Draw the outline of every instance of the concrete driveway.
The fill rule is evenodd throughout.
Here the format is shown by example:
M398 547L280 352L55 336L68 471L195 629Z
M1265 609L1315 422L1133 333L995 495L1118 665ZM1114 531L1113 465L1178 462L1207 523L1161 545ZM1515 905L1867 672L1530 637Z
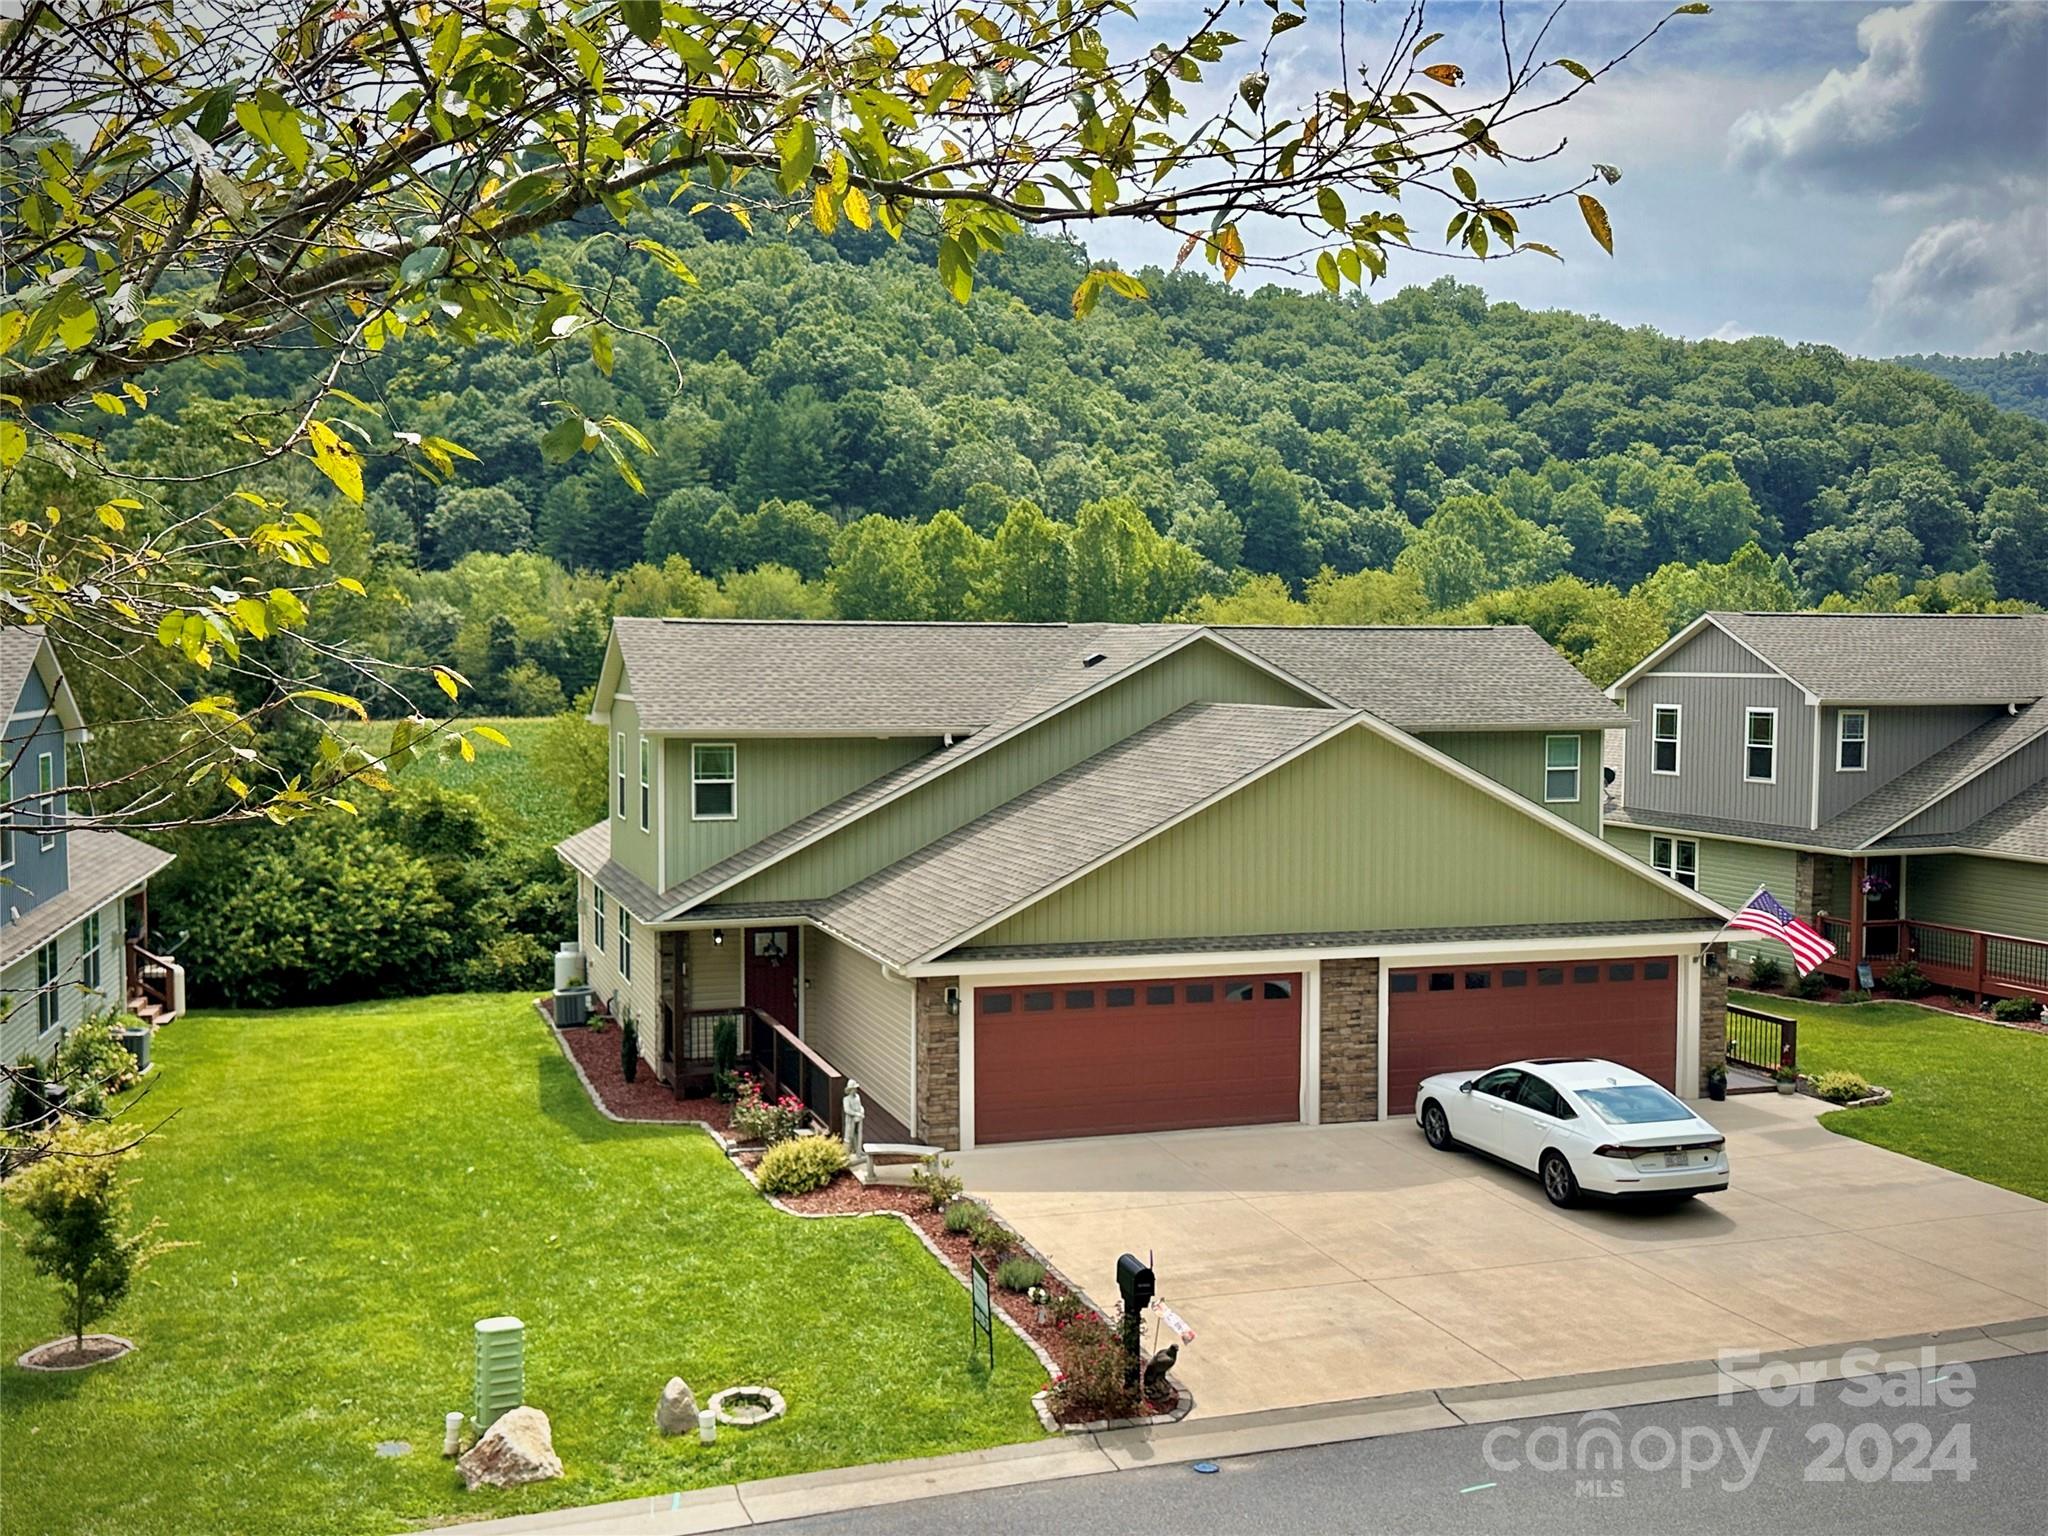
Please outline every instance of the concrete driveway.
M2048 1315L2048 1204L1822 1130L1815 1100L1768 1095L1703 1107L1730 1138L1732 1189L1673 1209L1553 1209L1533 1180L1468 1154L1432 1153L1412 1124L1245 1128L997 1147L957 1155L966 1184L1094 1298L1113 1305L1118 1253L1152 1254L1162 1294L1198 1333L1176 1370L1207 1415L1407 1392L1707 1359L1726 1349L1784 1350L1878 1339Z

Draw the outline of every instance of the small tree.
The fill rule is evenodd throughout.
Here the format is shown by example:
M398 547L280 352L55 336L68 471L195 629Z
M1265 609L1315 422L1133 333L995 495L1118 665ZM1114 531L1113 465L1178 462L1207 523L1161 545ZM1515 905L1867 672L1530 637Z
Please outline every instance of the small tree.
M639 1056L637 1026L629 1014L625 1014L620 1031L620 1050L622 1078L629 1085L636 1081Z
M130 1205L121 1167L134 1141L112 1125L70 1122L50 1136L46 1155L16 1175L6 1187L6 1201L26 1218L26 1228L13 1230L34 1270L56 1281L63 1294L63 1315L76 1347L82 1350L85 1330L125 1297L137 1272L167 1245L154 1241L157 1221L129 1233Z

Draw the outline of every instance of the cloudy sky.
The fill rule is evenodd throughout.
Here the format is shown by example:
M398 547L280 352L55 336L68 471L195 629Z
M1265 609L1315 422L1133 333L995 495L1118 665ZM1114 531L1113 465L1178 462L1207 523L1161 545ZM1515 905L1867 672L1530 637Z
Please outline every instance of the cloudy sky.
M1616 225L1616 257L1605 257L1565 207L1525 234L1557 245L1569 259L1562 267L1539 256L1478 265L1409 258L1391 280L1424 282L1448 269L1499 297L1537 308L1565 307L1692 337L1770 334L1872 354L2048 349L2048 0L1919 0L1882 6L1846 0L1720 0L1711 16L1677 18L1652 44L1574 103L1530 122L1523 151L1568 141L1556 164L1576 173L1597 160L1621 167L1624 180L1600 193ZM1671 8L1628 0L1570 0L1542 49L1595 66L1626 46ZM1430 29L1448 33L1428 57L1463 64L1472 76L1461 96L1478 101L1501 70L1498 21L1491 3L1430 5ZM1310 23L1283 36L1274 54L1269 102L1294 101L1331 80L1338 0L1309 0ZM1349 1L1351 59L1394 32L1406 0ZM1096 251L1131 264L1172 259L1170 236L1121 230L1089 241ZM1140 0L1140 29L1155 41L1189 13L1183 0ZM1511 35L1539 24L1548 7L1510 6Z

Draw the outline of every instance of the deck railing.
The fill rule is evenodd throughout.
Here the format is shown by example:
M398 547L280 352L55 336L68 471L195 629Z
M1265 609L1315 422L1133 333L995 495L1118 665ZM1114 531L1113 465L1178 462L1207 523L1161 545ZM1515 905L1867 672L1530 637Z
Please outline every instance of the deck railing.
M1984 995L2026 996L2048 1002L2048 942L2021 937L1911 919L1865 922L1862 957L1870 963L1878 981L1894 965L1909 958L1935 986ZM1820 926L1839 952L1822 969L1839 977L1850 978L1848 924L1825 918Z
M167 1017L176 1011L173 984L173 960L147 950L138 942L131 940L127 942L127 997L131 1002L137 999L160 1010Z
M745 1007L689 1010L683 1015L678 1035L679 1058L674 1065L679 1085L709 1087L714 1066L716 1032L729 1021L735 1028L738 1064L761 1078L764 1097L773 1098L787 1092L798 1098L816 1121L836 1136L841 1132L846 1076L786 1027L762 1010Z
M1726 1010L1726 1055L1729 1063L1775 1074L1780 1068L1797 1071L1797 1020L1740 1005L1730 1004Z

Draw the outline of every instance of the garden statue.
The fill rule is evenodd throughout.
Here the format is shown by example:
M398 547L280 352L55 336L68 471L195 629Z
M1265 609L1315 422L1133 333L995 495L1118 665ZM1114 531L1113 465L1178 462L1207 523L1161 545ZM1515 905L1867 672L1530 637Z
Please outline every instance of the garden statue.
M865 1167L868 1161L864 1143L864 1128L865 1112L857 1080L848 1078L842 1104L843 1138L849 1167Z

